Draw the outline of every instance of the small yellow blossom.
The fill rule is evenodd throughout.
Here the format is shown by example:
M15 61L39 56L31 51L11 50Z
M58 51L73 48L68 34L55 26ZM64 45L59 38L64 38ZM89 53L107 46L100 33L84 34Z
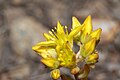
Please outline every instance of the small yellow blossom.
M75 54L67 43L63 46L64 48L57 53L59 53L58 56L58 60L61 62L60 65L65 67L72 68L75 66L76 66L76 60L75 56L77 56Z
M52 69L51 73L51 77L56 80L60 77L60 72L59 68L61 67L65 67L70 69L72 74L75 75L77 75L77 78L80 78L82 80L87 80L88 75L90 71L91 66L95 66L95 64L98 60L99 56L97 50L96 52L95 48L100 40L100 37L102 30L103 29L99 28L93 31L92 28L93 28L92 25L91 16L88 16L85 20L83 24L80 23L76 17L72 17L72 28L70 32L68 32L67 27L68 26L63 26L58 22L56 27L50 31L48 32L50 33L45 33L43 34L46 40L47 41L40 42L33 46L32 49L40 55L42 59L40 61L45 65L51 69ZM80 49L76 54L73 50L74 45L72 44L75 43L79 45ZM82 65L84 66L83 69L82 69L78 67L78 63L82 63L86 63Z

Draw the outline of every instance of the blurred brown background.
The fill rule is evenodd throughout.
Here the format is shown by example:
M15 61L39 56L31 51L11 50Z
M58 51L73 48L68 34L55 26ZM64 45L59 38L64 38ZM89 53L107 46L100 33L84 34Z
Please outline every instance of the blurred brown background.
M94 29L100 27L104 30L103 31L100 44L98 45L97 49L99 52L100 57L99 61L96 65L96 69L92 70L89 76L89 80L120 80L120 0L0 0L0 80L52 80L49 76L49 71L51 70L45 69L45 68L39 61L40 57L33 51L31 50L31 46L32 46L38 42L44 40L43 35L44 32L46 32L55 26L58 20L64 25L71 27L71 18L72 16L76 16L81 22L82 23L89 14L90 16L91 14L93 23Z

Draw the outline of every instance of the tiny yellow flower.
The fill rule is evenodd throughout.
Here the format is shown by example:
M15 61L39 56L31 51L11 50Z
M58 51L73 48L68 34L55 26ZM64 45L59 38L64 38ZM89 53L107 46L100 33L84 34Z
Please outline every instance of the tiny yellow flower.
M64 46L64 50L63 48L62 50L57 53L59 53L58 56L58 60L61 62L60 65L65 67L72 68L76 66L76 55L75 54L69 46L68 44L67 46L67 42Z
M49 67L53 67L51 68L55 67L52 65L56 63L55 61L59 62L60 63L60 67L61 66L72 68L75 66L76 66L76 59L75 55L76 56L74 52L72 51L73 43L73 39L74 35L76 35L79 31L81 28L82 30L81 26L77 27L70 32L70 33L69 35L67 29L65 33L64 28L60 23L59 21L57 24L57 28L55 28L56 30L49 31L49 34L44 33L44 38L45 36L46 40L45 42L41 42L32 47L33 50L37 52L39 52L37 53L41 56L43 57L41 58L45 58L40 61L42 62ZM47 61L48 60L50 61Z
M54 69L56 70L51 71L51 77L56 80L60 77L60 70L58 69Z
M50 31L48 32L50 33L45 33L43 34L46 40L47 41L40 42L36 44L36 45L31 48L38 53L42 58L40 61L45 65L51 69L52 69L51 73L51 77L56 80L60 77L60 72L59 68L61 67L65 67L70 69L72 74L75 75L77 74L79 79L83 80L87 80L87 79L91 66L94 66L96 62L97 62L99 57L98 52L95 51L95 48L97 44L100 40L100 37L102 30L103 29L99 28L96 30L92 31L92 27L91 16L88 16L85 20L83 24L81 26L81 24L76 17L72 17L72 28L70 32L71 33L68 33L67 26L63 26L58 22L56 27ZM76 55L74 51L73 50L73 43L79 43L79 44L80 49ZM77 67L79 62L85 63L83 69ZM62 80L62 77L61 78Z

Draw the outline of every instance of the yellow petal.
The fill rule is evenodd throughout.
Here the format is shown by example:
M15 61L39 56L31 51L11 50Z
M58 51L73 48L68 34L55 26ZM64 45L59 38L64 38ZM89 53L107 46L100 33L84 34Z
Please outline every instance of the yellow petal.
M36 45L43 46L55 46L56 45L54 41L48 41L44 42L41 42Z
M38 45L34 45L36 46L32 46L32 50L36 51L36 50L40 48L40 46Z
M88 16L82 25L84 25L82 29L80 41L82 42L80 43L85 43L87 40L86 39L88 35L92 32L92 27L91 16Z
M83 24L84 24L83 30L84 29L85 30L85 34L90 34L92 30L92 25L91 16L89 15L86 19Z
M92 38L96 38L96 40L99 40L100 38L101 33L102 29L100 28L96 29L98 30L93 31L90 35Z
M58 68L59 64L59 63L56 59L52 58L48 58L46 59L41 59L41 62L45 64L47 66L51 68Z
M56 49L46 48L40 48L36 50L41 57L44 58L57 58L57 54L55 50Z
M39 46L36 45L32 47L33 50L39 53L44 52L46 52L46 47L41 46L37 45ZM51 49L49 46L47 49Z
M82 29L83 26L77 26L76 28L72 29L72 30L68 36L69 41L70 40L74 38L73 37L79 33Z
M82 31L80 38L80 40L82 44L86 42L87 40L86 39L88 35L88 34L85 33L85 29L84 31Z
M77 18L76 17L72 17L72 27L73 29L79 26L81 26L81 25Z
M92 39L84 44L85 45L81 46L81 54L84 58L85 57L89 55L94 51L96 43L96 39L94 38Z
M51 71L51 77L56 80L60 77L60 70L58 69L53 69L55 70Z
M57 24L57 28L56 31L57 29L56 36L60 43L64 43L67 39L66 35L64 31L64 26L61 25L59 21Z
M50 47L48 48L52 47L55 47L55 42L53 41L45 41L47 42L42 42L35 44L37 45L32 46L32 50L37 51L35 52L39 52L45 47Z
M84 46L85 50L92 52L95 48L96 39L94 38L92 39L86 43L85 44Z
M44 47L42 46L36 47L37 46L33 47L33 50L37 52L42 58L56 58L57 57L57 53L56 53L55 49L54 49L50 47Z

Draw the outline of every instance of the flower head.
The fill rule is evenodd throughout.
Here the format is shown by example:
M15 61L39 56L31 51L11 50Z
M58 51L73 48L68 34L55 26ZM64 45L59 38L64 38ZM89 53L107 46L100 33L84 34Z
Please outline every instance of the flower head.
M50 31L48 32L50 33L45 33L43 34L46 40L47 41L40 42L36 44L36 45L32 47L33 50L39 54L42 58L40 61L45 65L50 68L54 70L51 71L51 77L54 79L58 79L60 76L60 72L59 68L61 67L65 67L70 69L72 74L77 74L78 76L78 78L80 78L84 80L86 80L90 70L92 64L94 67L94 65L98 60L99 56L97 51L95 49L97 45L100 40L100 37L102 30L103 29L99 28L93 31L92 26L91 16L88 16L82 25L76 17L72 17L72 28L70 32L71 33L68 33L67 26L62 26L59 21L57 24L57 27L56 27ZM77 43L80 47L80 50L76 54L73 50L73 43ZM79 68L78 65L79 62L84 62L83 69Z

